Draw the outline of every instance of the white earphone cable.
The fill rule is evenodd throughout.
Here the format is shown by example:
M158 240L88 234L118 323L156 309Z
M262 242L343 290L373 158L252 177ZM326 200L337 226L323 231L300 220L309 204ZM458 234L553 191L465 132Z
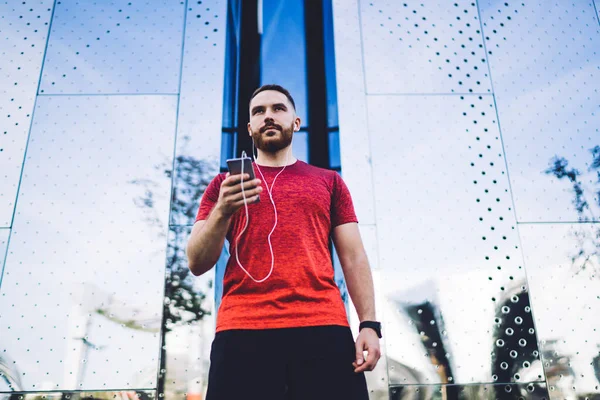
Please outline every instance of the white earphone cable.
M271 231L268 236L268 242L271 255L271 267L267 276L259 280L256 279L244 268L239 259L238 248L239 239L246 230L249 222L249 216L247 202L245 194L243 177L244 171L244 164L242 161L242 167L241 171L242 177L241 185L242 189L242 194L245 209L246 219L244 227L235 240L235 246L236 260L239 267L256 283L261 283L267 280L272 274L274 267L274 253L271 240L271 236L275 230L278 222L278 216L276 206L272 196L272 192L275 182L280 174L286 169L288 160L289 162L289 155L291 151L291 145L288 151L288 155L285 166L276 175L272 182L270 188L266 181L262 172L259 166L253 149L253 157L257 168L265 185L271 202L273 206L275 217L275 222ZM242 159L247 157L244 150L242 153ZM253 146L254 148L254 140L253 142Z

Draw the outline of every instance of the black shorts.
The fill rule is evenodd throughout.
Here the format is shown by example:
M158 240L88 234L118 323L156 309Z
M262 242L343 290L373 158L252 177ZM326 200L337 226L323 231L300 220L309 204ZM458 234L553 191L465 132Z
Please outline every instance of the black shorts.
M207 400L321 400L368 400L368 393L364 373L355 373L352 364L355 359L355 347L351 331L348 327L336 326L311 327L257 330L230 330L218 332L212 344Z

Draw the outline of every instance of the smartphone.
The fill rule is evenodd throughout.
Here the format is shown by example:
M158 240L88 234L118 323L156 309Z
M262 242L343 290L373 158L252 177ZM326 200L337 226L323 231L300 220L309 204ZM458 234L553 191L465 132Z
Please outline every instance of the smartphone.
M242 173L242 164L243 166L243 170L244 174L249 174L250 178L244 181L254 180L255 178L254 170L252 164L252 159L248 157L229 159L226 161L227 163L230 175L237 175ZM258 196L256 202L260 202L260 196Z

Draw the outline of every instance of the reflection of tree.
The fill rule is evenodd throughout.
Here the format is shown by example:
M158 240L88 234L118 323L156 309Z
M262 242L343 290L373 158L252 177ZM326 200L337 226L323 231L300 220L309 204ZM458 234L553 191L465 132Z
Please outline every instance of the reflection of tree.
M588 199L590 189L585 187L580 178L582 174L578 169L570 167L568 160L563 157L555 156L550 163L550 167L544 171L546 174L553 175L560 180L565 179L571 184L574 196L573 202L580 222L590 222L596 219ZM593 277L599 277L600 259L600 227L590 230L579 229L574 232L578 248L577 252L571 255L572 264L576 269L577 273L587 270ZM595 171L597 177L596 184L598 185L593 191L596 203L600 208L600 146L596 146L590 150L592 157L592 161L588 169L591 172Z
M166 375L166 335L178 326L196 323L211 313L206 309L204 303L206 295L195 287L193 276L189 271L185 249L189 233L188 226L193 224L196 214L199 201L211 179L216 173L216 163L198 159L191 156L180 155L175 158L175 183L173 187L171 201L171 220L179 224L170 226L170 237L167 241L167 256L165 280L165 289L160 343L161 347L158 393L163 395ZM145 189L145 194L135 202L138 206L147 210L149 215L155 212L154 207L155 194L152 189L157 186L151 181L145 180L136 180L131 183L142 185ZM172 168L165 162L155 167L165 174L167 178L172 178ZM155 217L149 216L147 221L156 225L160 225L160 220ZM214 283L209 282L209 287Z

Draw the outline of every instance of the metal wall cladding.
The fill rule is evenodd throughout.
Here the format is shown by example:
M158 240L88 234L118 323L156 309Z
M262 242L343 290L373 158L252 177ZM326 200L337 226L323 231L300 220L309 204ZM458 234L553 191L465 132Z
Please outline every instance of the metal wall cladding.
M0 344L3 356L14 361L7 367L21 379L10 384L10 390L62 390L153 387L156 381L165 253L165 228L168 224L170 179L161 168L162 164L172 165L173 130L176 114L176 99L172 96L86 96L63 97L43 97L38 100L8 252L6 257L0 302Z
M543 380L528 290L502 149L491 96L375 96L369 98L369 116L378 123L371 129L380 267L383 278L381 290L385 298L388 368L390 384L500 382L505 383ZM388 127L399 127L392 134Z
M62 0L56 2L40 86L40 94L143 93L178 94L184 12L184 1L157 1L135 2L124 0L106 2Z
M594 159L600 155L600 116L598 108L600 97L597 83L600 79L600 29L593 2L552 3L538 2L500 2L480 1L483 29L499 116L519 222L576 222L583 219L599 221L600 210L599 195L591 191L598 178L596 170L590 168ZM593 215L580 215L581 205L572 201L571 190L576 185L580 186Z
M0 227L7 227L11 226L24 157L40 76L44 54L54 2L46 0L33 3L9 1L0 3L0 39L3 44L1 48L0 81L0 172Z
M366 86L368 94L420 93L488 93L492 91L482 35L477 4L473 1L457 0L452 2L442 1L419 2L375 1L360 1L362 35Z
M553 398L592 398L600 392L600 325L597 316L600 311L600 248L599 244L600 224L529 224L520 226L524 253L531 290L533 307L540 343L541 356L546 372L548 387Z
M600 61L596 46L600 33L597 2L565 3L487 1L436 3L356 0L351 2L334 2L337 70L340 107L340 142L343 162L368 160L360 171L343 174L354 195L372 205L364 222L376 235L377 245L371 263L376 279L379 315L384 323L384 349L387 373L379 378L391 386L387 393L379 386L371 391L371 399L396 398L418 399L439 398L590 398L600 393L597 333L598 292L600 188L600 135L598 76ZM368 133L355 131L366 124Z

